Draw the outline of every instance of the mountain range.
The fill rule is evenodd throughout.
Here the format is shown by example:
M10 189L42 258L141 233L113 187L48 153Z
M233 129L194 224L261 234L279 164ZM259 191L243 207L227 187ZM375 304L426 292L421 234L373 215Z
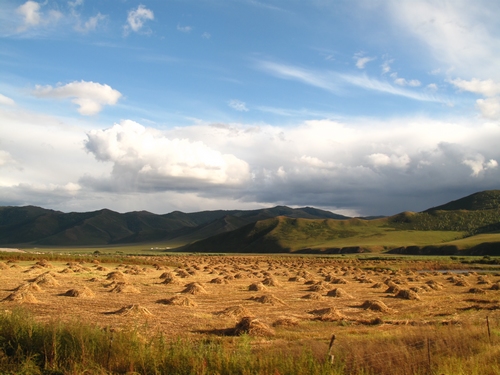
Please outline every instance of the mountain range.
M82 213L65 213L33 206L16 207L10 206L0 207L0 246L32 247L37 246L104 246L124 244L162 244L180 251L195 252L273 253L286 252L313 253L387 252L400 253L451 253L478 252L477 245L489 253L498 251L500 240L500 189L480 192L421 212L403 212L389 217L367 218L352 218L311 207L291 208L284 206L252 210L222 210L187 213L176 211L163 215L159 215L144 211L119 213L106 209Z

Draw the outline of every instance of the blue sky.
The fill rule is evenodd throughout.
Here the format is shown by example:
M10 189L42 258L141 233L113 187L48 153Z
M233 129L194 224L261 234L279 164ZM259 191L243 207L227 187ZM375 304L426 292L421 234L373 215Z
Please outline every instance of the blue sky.
M321 1L188 0L178 1L3 1L0 13L0 205L34 205L65 211L88 211L106 207L118 211L146 210L159 213L213 209L248 209L282 204L292 206L314 206L350 215L394 214L404 210L419 211L480 190L499 188L500 132L500 27L494 16L500 14L500 4L484 1L395 1L387 0Z

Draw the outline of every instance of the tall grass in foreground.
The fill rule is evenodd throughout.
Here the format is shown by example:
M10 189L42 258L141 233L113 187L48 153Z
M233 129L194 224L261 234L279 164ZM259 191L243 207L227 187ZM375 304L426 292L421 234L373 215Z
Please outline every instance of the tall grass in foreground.
M177 339L158 334L152 337L143 335L138 331L118 331L77 323L37 323L24 311L18 310L11 313L0 313L0 374L9 374L194 374L364 374L500 374L500 347L496 336L491 342L481 327L412 327L398 328L393 331L367 330L352 331L352 326L344 332L339 328L333 352L335 356L333 365L327 360L328 354L306 349L297 342L290 342L283 346L283 340L263 342L245 335L238 337L201 336L196 340L184 338Z

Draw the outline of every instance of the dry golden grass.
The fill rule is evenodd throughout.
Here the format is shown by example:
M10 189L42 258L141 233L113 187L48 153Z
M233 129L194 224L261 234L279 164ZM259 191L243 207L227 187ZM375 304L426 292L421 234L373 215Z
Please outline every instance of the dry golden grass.
M2 262L0 276L0 310L11 310L20 304L30 310L34 317L40 321L58 320L97 323L104 327L127 328L134 327L164 332L170 337L200 337L200 332L229 332L232 328L236 333L259 334L266 340L284 341L293 346L305 340L321 343L321 348L327 347L332 333L336 333L339 346L343 338L363 330L372 334L380 334L406 326L421 326L455 324L483 324L487 316L493 328L498 329L500 318L500 275L491 273L487 275L480 272L448 273L425 270L430 262L378 261L361 261L354 259L334 259L306 257L236 256L177 256L178 267L169 266L165 258L159 257L146 266L88 262L71 263L39 261ZM92 298L66 298L85 295ZM168 260L172 265L172 256Z

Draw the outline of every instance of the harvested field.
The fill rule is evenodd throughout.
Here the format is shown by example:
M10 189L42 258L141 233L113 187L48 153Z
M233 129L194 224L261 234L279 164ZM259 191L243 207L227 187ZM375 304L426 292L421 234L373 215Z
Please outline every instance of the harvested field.
M49 322L53 320L83 322L119 330L134 329L194 340L207 336L237 339L241 334L256 338L251 347L256 351L280 345L292 351L304 346L318 348L317 358L324 358L333 332L337 338L335 342L341 352L344 342L356 342L352 337L380 337L410 327L468 327L485 324L487 316L495 340L500 328L500 275L492 271L486 275L479 271L466 273L423 271L430 264L404 261L362 261L352 258L322 258L291 256L256 256L188 256L150 257L139 265L85 261L72 264L55 260L47 261L24 261L12 262L5 260L0 263L0 310L13 310L22 305L40 322Z

